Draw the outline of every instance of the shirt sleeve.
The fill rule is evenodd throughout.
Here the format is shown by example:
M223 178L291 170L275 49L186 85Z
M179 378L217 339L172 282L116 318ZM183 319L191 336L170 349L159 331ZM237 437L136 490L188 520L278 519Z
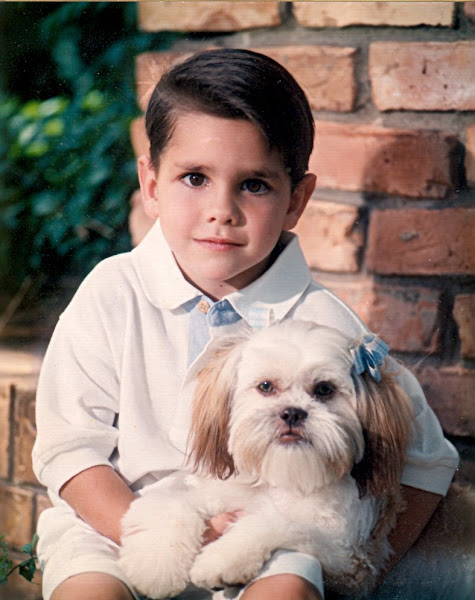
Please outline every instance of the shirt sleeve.
M428 403L421 387L415 376L411 372L397 364L396 368L398 372L397 378L398 382L412 401L414 413L413 428L413 436L406 454L406 462L403 472L401 482L405 485L442 495L445 495L451 482L459 463L459 457L455 448L444 436L442 429L438 420ZM394 360L390 359L395 364Z
M33 451L33 468L40 482L57 494L64 483L83 470L98 465L110 465L110 458L117 444L118 434L114 424L118 410L119 382L111 345L111 335L107 325L111 311L98 292L101 287L101 269L99 268L85 280L65 312L60 317L46 354L40 375L37 394L36 411L37 435Z

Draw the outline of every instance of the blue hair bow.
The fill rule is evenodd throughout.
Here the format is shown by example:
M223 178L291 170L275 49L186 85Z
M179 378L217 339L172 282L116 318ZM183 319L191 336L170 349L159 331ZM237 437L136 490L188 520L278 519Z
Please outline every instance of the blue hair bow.
M385 357L389 351L389 346L374 334L366 335L362 342L352 345L349 350L353 359L354 367L357 375L367 371L376 382L381 381L381 374L378 367L382 364Z

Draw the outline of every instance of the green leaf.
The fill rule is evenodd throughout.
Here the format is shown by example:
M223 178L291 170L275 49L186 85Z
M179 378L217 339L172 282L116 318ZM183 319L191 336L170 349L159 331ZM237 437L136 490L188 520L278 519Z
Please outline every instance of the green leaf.
M41 103L38 108L38 114L44 117L50 117L54 115L59 115L63 113L66 109L69 103L69 99L62 97L54 97L46 100Z
M18 111L18 101L13 98L7 98L4 102L0 104L0 119L5 120L15 115Z
M30 143L39 131L39 127L37 123L31 123L23 128L20 132L18 139L19 143L23 146L25 146Z
M82 105L82 109L92 112L96 112L104 108L105 104L105 99L104 95L98 90L92 90L87 93L83 100Z
M58 210L59 206L58 200L58 196L50 192L43 192L39 194L35 194L32 198L32 214L37 216L41 216L52 215Z
M45 155L48 151L50 147L48 143L44 140L36 140L27 146L24 152L26 156L33 158L38 158Z
M0 584L6 585L7 582L7 578L13 566L13 562L11 560L4 558L0 557Z
M21 115L31 120L37 119L40 115L40 102L35 100L31 100L24 105L21 110Z
M92 188L97 186L102 183L111 175L110 170L106 164L104 164L104 161L101 161L92 169L90 173L87 181L88 185Z
M26 544L21 548L21 552L26 554L33 555L34 551L34 548L39 539L37 534L35 533L30 543Z
M65 128L64 121L60 118L53 118L48 120L43 127L44 134L50 137L58 137L63 135Z
M32 581L37 570L35 560L34 558L30 558L30 559L21 563L19 567L19 571L20 575L30 582Z
M24 210L25 204L21 201L9 206L7 202L4 209L2 206L2 213L3 225L9 229L13 228L18 225L18 220L21 215L22 211Z
M10 572L13 567L13 562L9 559L8 554L8 547L6 541L4 540L4 536L0 536L0 583L5 585L7 581L7 578Z

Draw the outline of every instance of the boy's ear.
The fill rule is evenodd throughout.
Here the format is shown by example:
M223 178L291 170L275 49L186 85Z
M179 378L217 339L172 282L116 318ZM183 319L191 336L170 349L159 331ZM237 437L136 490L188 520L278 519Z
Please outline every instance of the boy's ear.
M312 195L316 185L317 178L315 174L311 173L307 173L301 181L296 186L292 193L289 207L284 224L284 230L292 230L297 224L308 202Z
M158 219L157 184L157 174L155 169L149 156L143 155L139 157L137 165L144 210L148 217L154 220Z

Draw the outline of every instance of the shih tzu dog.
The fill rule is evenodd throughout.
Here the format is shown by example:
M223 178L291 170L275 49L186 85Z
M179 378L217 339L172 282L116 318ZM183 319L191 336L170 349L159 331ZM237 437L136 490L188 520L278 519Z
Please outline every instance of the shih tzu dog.
M120 565L138 591L153 599L175 596L190 583L209 589L250 582L277 548L297 551L315 556L321 563L327 588L343 594L360 594L371 588L391 551L387 537L401 508L400 479L406 448L411 435L412 404L389 372L382 367L388 347L374 335L356 342L334 329L306 322L289 320L255 332L218 339L211 348L209 364L199 373L193 408L190 450L194 471L180 477L167 489L156 489L135 500L124 517ZM202 547L207 519L219 513L238 510L244 513L219 539Z

